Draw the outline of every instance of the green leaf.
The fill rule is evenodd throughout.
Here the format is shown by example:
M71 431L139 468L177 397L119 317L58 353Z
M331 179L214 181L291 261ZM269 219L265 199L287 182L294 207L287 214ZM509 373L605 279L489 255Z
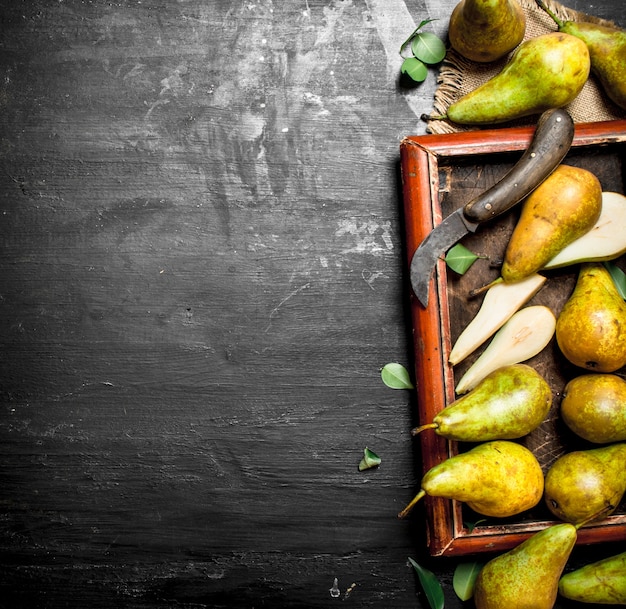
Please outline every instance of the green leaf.
M414 387L411 381L409 373L404 366L398 363L387 363L381 370L381 377L385 385L393 389L413 389Z
M465 273L480 256L474 253L461 244L455 244L448 252L445 258L445 261L449 268L461 275Z
M444 605L444 595L442 587L434 574L430 571L420 566L416 561L409 557L408 559L411 564L417 573L418 577L431 609L443 609Z
M436 20L434 19L426 19L421 22L415 29L411 34L402 44L400 48L400 53L402 56L402 53L407 44L409 44L415 36L419 33L420 29L429 23Z
M477 521L472 523L473 522L464 522L465 527L467 528L469 533L472 533L474 529L475 529L477 525L483 522L486 522L486 519L481 519Z
M436 64L440 62L444 59L446 52L446 48L444 42L434 34L429 32L422 32L413 38L411 46L412 51L415 57L427 64Z
M458 564L453 575L453 587L456 594L462 601L468 601L473 595L475 582L478 575L484 564L480 562L472 561Z
M358 467L359 471L363 471L370 468L377 467L381 462L381 458L375 453L366 447L364 450L364 455L360 462Z
M416 82L422 82L426 79L428 70L424 63L415 57L411 57L404 59L404 60L401 66L401 73L406 75Z
M626 273L613 262L605 262L604 265L610 273L613 280L618 291L623 299L626 299Z

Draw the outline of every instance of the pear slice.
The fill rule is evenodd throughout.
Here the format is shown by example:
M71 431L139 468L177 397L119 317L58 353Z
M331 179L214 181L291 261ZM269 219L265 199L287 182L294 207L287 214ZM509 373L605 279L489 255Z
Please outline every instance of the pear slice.
M626 196L616 192L606 192L602 192L602 210L599 218L591 230L567 246L546 264L543 268L548 269L561 267L587 261L604 261L614 259L626 252L626 205Z
M458 337L449 355L449 363L454 366L466 358L503 326L518 310L536 294L546 281L545 277L535 273L518 282L512 283L506 283L500 280L496 280L486 293L478 313Z
M463 394L473 389L483 379L489 374L500 367L526 361L543 350L555 334L556 318L551 309L543 305L536 305L523 308L516 312L497 332L490 343L479 357L470 367L459 381L455 389L457 394Z

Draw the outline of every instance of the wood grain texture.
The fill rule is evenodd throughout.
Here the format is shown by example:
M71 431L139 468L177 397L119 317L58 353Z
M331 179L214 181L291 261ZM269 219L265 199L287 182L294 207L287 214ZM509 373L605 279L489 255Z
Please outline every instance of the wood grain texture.
M403 136L424 131L418 114L430 110L435 85L435 71L423 85L409 90L398 86L396 48L424 17L443 33L453 1L387 4L361 0L278 2L69 1L1 3L0 18L0 607L327 607L339 603L352 583L357 584L344 602L359 607L415 607L425 602L406 557L412 556L440 575L449 607L460 607L450 585L454 562L432 561L425 555L423 514L418 510L408 522L398 522L396 513L413 494L420 474L417 446L409 439L415 410L410 392L392 391L381 384L379 369L389 360L411 365L398 159ZM381 468L358 473L357 466L366 445L383 457ZM622 5L611 0L603 8L618 17ZM329 594L335 577L342 592L338 601Z

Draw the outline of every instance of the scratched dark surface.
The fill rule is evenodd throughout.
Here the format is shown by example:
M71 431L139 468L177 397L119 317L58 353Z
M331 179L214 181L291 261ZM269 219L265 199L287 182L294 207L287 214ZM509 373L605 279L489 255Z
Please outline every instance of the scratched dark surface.
M398 174L399 142L404 135L424 132L419 114L431 110L435 71L420 88L398 86L399 46L420 20L434 17L433 31L444 35L453 2L362 0L284 2L33 0L0 3L0 606L5 608L332 607L412 608L428 606L407 557L433 570L443 583L447 608L465 607L451 589L455 560L427 557L421 508L406 522L395 518L420 483L417 445L409 438L415 410L410 393L384 387L378 370L388 361L410 364L410 334ZM567 6L619 21L623 16L621 0L594 6L572 0ZM380 468L360 473L356 468L366 445L383 457ZM617 550L610 546L576 551L572 566ZM341 596L329 594L336 577Z

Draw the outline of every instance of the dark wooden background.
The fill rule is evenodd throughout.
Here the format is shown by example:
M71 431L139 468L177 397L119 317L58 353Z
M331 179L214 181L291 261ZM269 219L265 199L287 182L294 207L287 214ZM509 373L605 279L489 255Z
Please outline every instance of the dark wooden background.
M0 606L8 608L331 607L413 608L427 605L407 557L432 569L443 582L447 608L461 608L450 583L457 560L427 557L421 509L405 522L395 516L416 490L420 474L417 445L409 435L416 409L410 393L384 387L379 369L391 360L410 365L410 328L406 308L408 293L398 172L399 143L404 135L425 132L418 115L431 110L437 70L419 87L405 88L398 81L399 46L422 19L438 19L428 28L444 37L454 0L305 0L301 2L189 0L20 0L0 2L0 344ZM570 0L567 6L623 22L622 0L608 0L591 8L581 0ZM383 457L380 468L360 473L356 468L366 445ZM575 552L574 563L589 560L589 549ZM336 577L341 594L337 600L328 593Z

